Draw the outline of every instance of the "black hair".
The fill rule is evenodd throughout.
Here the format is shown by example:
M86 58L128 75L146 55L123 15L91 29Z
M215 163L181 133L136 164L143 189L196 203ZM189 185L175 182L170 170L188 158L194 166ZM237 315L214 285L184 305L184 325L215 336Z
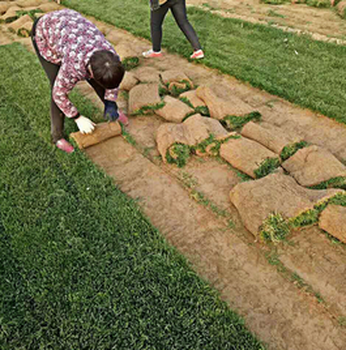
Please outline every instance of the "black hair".
M105 50L101 50L93 53L90 59L90 64L94 79L103 87L106 89L112 89L117 88L120 84L125 74L125 70L118 56L112 52Z

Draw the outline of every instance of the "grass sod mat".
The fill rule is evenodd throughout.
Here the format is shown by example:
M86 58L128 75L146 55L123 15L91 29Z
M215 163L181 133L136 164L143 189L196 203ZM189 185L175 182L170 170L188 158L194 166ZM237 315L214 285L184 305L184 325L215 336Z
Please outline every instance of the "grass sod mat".
M346 193L339 193L333 197L326 200L322 201L314 206L314 208L301 213L297 216L289 219L284 219L280 213L274 213L265 220L260 228L260 235L262 239L266 241L270 241L274 243L278 243L286 239L289 234L291 229L297 229L317 224L319 219L320 214L325 210L328 205L335 205L346 206ZM333 240L337 240L334 237Z
M300 36L263 25L250 23L235 19L221 17L194 7L188 7L188 13L189 19L195 28L206 53L203 63L210 67L218 69L222 72L228 74L296 104L319 112L342 123L346 123L346 102L343 93L346 89L346 72L344 68L345 46L316 41L307 36ZM126 30L133 34L150 40L150 32L149 21L150 13L148 0L63 0L63 4L78 11ZM188 58L191 53L191 46L184 38L170 14L165 20L163 46L169 50Z
M0 270L2 282L0 286L0 341L3 349L159 349L263 349L262 345L246 330L242 320L219 299L218 294L193 272L184 258L168 244L141 213L136 204L114 186L111 180L78 150L73 155L67 155L52 148L49 143L49 84L36 58L18 44L0 47L0 92ZM96 112L87 102L76 95L75 100L81 112L89 117ZM69 132L75 129L74 123L68 123Z

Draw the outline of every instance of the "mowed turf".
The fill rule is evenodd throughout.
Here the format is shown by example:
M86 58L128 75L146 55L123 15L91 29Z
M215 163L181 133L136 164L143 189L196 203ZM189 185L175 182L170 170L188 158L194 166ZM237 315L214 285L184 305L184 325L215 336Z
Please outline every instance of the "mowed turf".
M245 328L243 321L222 302L215 291L192 271L185 259L166 242L139 210L137 205L115 187L111 180L79 151L69 156L55 149L49 144L49 84L36 58L19 44L0 47L0 279L0 349L193 349L265 349ZM90 117L97 112L87 101L76 95L74 99L83 113ZM73 121L68 127L69 131L75 128Z
M236 77L270 93L284 98L299 105L319 112L342 123L346 123L346 72L344 65L346 54L346 47L330 43L316 41L307 36L300 36L282 31L265 25L253 24L240 20L222 17L191 6L188 10L189 18L196 30L206 54L203 63L209 66ZM138 36L150 39L150 27L149 23L150 13L148 0L63 0L63 4L85 14L90 15L121 28L125 29ZM188 58L191 53L191 47L178 28L172 16L168 15L164 24L164 33L163 46L170 51L178 53Z

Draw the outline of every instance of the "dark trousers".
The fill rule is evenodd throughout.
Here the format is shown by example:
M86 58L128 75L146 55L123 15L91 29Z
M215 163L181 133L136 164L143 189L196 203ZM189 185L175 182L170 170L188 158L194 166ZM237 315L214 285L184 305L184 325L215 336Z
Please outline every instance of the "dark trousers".
M202 49L196 33L187 18L186 5L186 0L169 0L155 11L151 11L151 34L153 46L153 50L157 52L161 51L162 33L162 25L165 17L169 9L170 9L179 27L191 44L194 50Z
M59 140L64 137L64 124L65 116L58 107L54 101L53 97L51 96L50 114L51 116L51 137L54 144ZM36 20L32 28L31 37L34 48L40 62L50 82L51 87L51 91L53 91L54 84L57 76L59 72L60 66L47 61L41 56L35 41L35 31L38 20ZM105 89L98 84L94 79L88 80L88 82L94 89L100 99L104 102Z

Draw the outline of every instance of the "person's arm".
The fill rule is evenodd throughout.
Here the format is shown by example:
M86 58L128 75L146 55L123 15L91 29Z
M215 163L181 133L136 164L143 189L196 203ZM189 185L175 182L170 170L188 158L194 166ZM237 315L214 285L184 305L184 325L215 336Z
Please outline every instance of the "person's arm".
M52 93L52 97L54 101L57 106L65 116L71 119L74 119L79 129L83 133L91 133L94 129L95 124L92 121L85 117L80 115L77 109L69 99L68 95L72 90L76 84L78 80L75 78L68 75L64 65L62 65L57 76L54 84Z
M119 89L120 88L116 88L114 89L107 90L106 89L104 98L105 108L104 115L105 119L107 119L111 121L115 121L119 118L119 114L118 107L116 101L118 97Z

